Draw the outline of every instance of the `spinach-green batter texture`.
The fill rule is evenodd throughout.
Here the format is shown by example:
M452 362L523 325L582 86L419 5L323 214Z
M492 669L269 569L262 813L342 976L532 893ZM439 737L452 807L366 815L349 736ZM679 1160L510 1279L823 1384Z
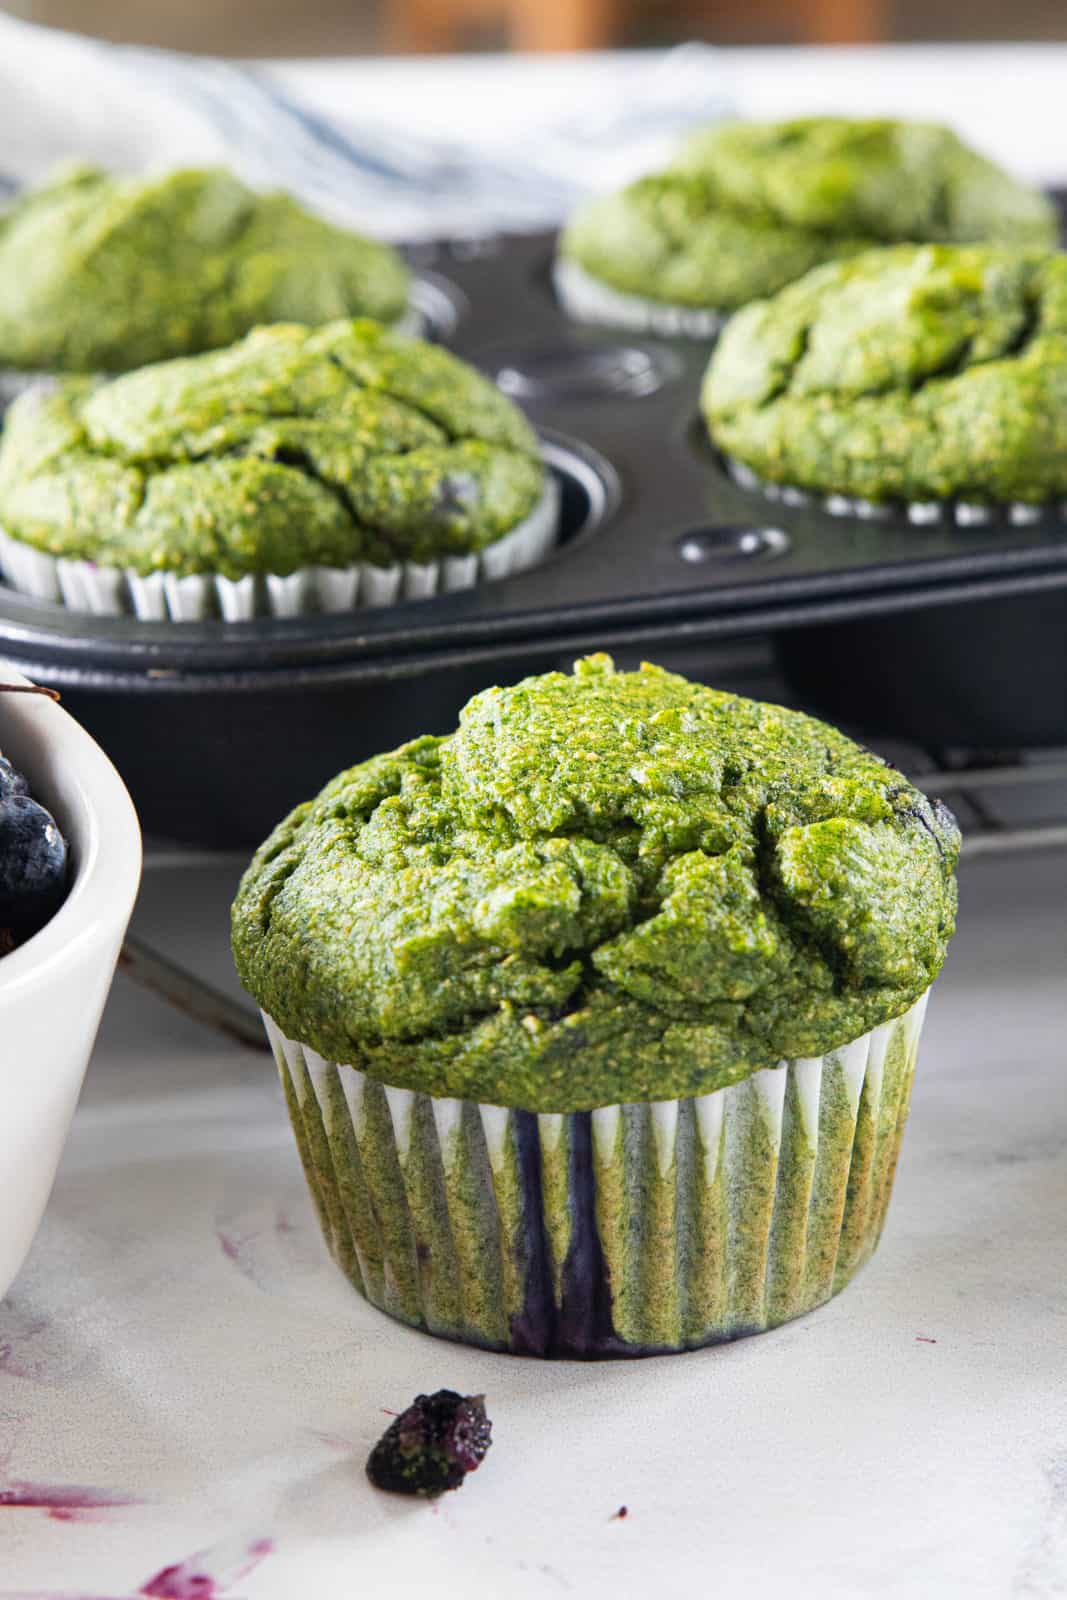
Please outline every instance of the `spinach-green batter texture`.
M901 774L830 727L801 713L715 691L649 665L625 674L601 654L577 663L573 675L553 673L475 695L452 736L422 738L343 773L281 824L261 848L242 880L233 910L233 949L241 981L287 1036L389 1084L536 1111L562 1111L707 1093L787 1057L819 1055L904 1012L935 978L954 927L958 831L950 812L921 795Z
M929 500L954 496L981 501L1038 502L1067 491L1067 257L1017 254L992 247L900 246L817 269L770 300L750 305L730 322L714 353L703 384L701 405L714 442L767 480L876 500Z
M344 317L369 316L386 322L401 316L408 304L409 274L394 249L314 217L285 193L256 194L225 170L183 170L148 179L116 177L96 168L79 165L15 202L0 218L0 365L21 369L117 373L154 361L226 346L262 322L295 321L317 325Z
M310 565L346 566L363 559L378 565L476 551L500 538L532 511L544 490L545 472L535 436L522 415L486 378L448 352L365 319L312 329L282 324L257 330L232 348L144 368L98 387L81 378L26 393L9 409L0 446L0 520L10 535L54 555L86 559L139 572L212 573L235 579L254 572L285 574Z
M937 125L822 117L775 123L730 123L692 135L669 170L644 178L580 211L562 235L561 252L611 288L665 304L731 310L778 290L821 263L892 242L1003 240L1017 246L1050 247L1056 243L1056 224L1052 204Z

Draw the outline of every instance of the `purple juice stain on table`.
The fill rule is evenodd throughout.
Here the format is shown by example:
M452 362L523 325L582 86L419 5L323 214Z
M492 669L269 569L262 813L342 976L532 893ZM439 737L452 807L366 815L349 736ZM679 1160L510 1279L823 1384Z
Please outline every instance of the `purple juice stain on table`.
M221 1251L240 1273L260 1289L269 1290L278 1278L281 1267L279 1251L285 1256L291 1253L294 1246L298 1247L306 1230L289 1219L280 1208L271 1219L252 1214L221 1216L216 1218L215 1237Z
M249 1543L236 1561L229 1559L222 1546L201 1552L180 1563L166 1567L145 1583L136 1593L154 1600L216 1600L234 1583L246 1575L274 1548L272 1539L262 1538Z
M248 1241L220 1228L215 1231L218 1242L225 1256L230 1260L238 1264L242 1264L242 1254Z
M243 1230L235 1226L217 1226L215 1231L218 1244L223 1254L243 1276L260 1289L265 1288L262 1261L262 1230L257 1228Z
M122 1492L79 1485L53 1485L11 1479L6 1486L0 1486L0 1509L39 1509L55 1520L68 1521L92 1520L98 1512L139 1503L135 1498Z

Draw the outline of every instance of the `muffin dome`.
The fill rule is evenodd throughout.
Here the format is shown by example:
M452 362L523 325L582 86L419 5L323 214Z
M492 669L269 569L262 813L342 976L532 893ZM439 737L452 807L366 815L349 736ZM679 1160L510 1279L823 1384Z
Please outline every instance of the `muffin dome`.
M408 303L409 275L396 251L311 215L286 193L255 194L225 170L179 171L155 179L117 178L93 167L78 167L19 200L0 217L0 366L78 372L123 371L157 360L219 348L237 340L260 322L297 321L313 325L364 314L388 322L402 315Z
M1003 169L962 142L952 131L939 125L896 120L813 117L774 123L741 122L700 130L687 139L674 165L680 170L703 173L712 183L724 206L798 228L866 238L873 242L1008 240L1020 244L1052 244L1056 235L1055 209L1045 196L1013 179Z
M595 655L574 669L479 693L466 707L454 735L424 738L346 771L274 830L242 880L233 913L234 955L243 983L286 1035L389 1084L529 1110L557 1112L709 1092L783 1058L818 1055L905 1011L936 977L953 926L958 833L950 812L926 799L897 772L832 729L802 714L712 690L648 665L634 673L616 673L609 658Z
M714 442L768 481L873 500L964 499L1036 502L1067 492L1067 257L1025 256L992 247L901 246L819 268L772 299L751 305L730 322L712 358L703 384L702 407Z
M504 535L535 507L547 481L535 436L519 411L485 378L446 351L366 321L332 323L315 331L288 324L259 329L231 349L148 367L97 387L80 378L22 395L9 412L0 448L0 520L9 536L47 552L143 573L285 574L312 565L346 566L360 559L378 564L478 551Z
M1051 203L972 150L944 127L895 121L811 118L771 124L732 123L693 135L669 171L642 179L584 209L567 227L560 254L617 291L683 307L709 307L727 311L774 292L820 263L889 242L1003 240L1017 245L1052 246L1057 234Z

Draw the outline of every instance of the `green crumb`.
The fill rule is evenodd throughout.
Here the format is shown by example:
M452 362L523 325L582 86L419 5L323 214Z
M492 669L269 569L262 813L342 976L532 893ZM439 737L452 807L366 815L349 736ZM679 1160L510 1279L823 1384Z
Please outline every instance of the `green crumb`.
M96 387L83 377L25 393L10 408L0 446L0 519L9 535L50 553L134 570L241 577L251 572L286 574L311 565L344 567L365 559L377 565L478 551L510 531L534 510L546 479L535 436L519 411L485 377L443 349L391 332L368 319L310 328L288 323L257 329L231 348L149 366Z
M578 662L573 675L552 673L474 696L451 737L426 737L344 772L276 829L245 873L233 909L233 948L240 979L286 1035L381 1082L436 1095L555 1113L710 1093L785 1059L818 1056L905 1012L938 975L954 924L958 830L950 813L869 752L808 715L709 689L649 665L618 673L605 655ZM545 1125L544 1197L557 1269L570 1247L563 1222L554 1236L555 1146ZM629 1201L620 1194L602 1223L625 1254ZM637 1120L631 1137L655 1142L659 1131Z
M730 123L696 133L686 142L672 166L587 205L568 223L560 252L613 289L661 303L729 311L777 291L819 264L897 241L1002 241L1015 247L1051 248L1057 236L1054 208L1045 196L1023 185L940 126L883 119L816 117L773 123Z
M715 444L767 480L873 500L961 499L1038 502L1067 491L1067 257L975 246L900 246L819 268L772 299L753 303L733 319L718 344L704 379L701 406Z
M17 200L0 218L0 365L27 370L118 373L151 362L226 346L260 323L296 321L314 325L365 315L389 323L407 309L410 284L406 266L392 248L315 217L285 193L256 194L226 170L182 170L151 178L116 177L91 166L76 166Z

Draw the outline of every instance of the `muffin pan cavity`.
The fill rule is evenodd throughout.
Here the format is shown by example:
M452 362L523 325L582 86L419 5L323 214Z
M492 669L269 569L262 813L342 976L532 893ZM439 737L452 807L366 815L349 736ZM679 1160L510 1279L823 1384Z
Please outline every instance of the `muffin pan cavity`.
M469 304L461 289L448 278L433 272L418 272L411 279L410 310L402 325L402 330L439 343L450 344L470 310Z
M162 572L144 576L83 561L59 560L0 533L0 572L11 571L12 588L0 582L0 637L6 630L6 619L18 616L48 652L86 649L91 655L109 638L120 654L148 652L181 661L229 661L231 652L221 635L233 633L242 658L255 665L258 654L253 641L281 622L312 651L336 648L339 634L360 648L420 635L419 612L435 614L449 636L463 629L450 615L465 596L501 586L512 600L537 566L558 568L614 515L620 502L619 480L609 461L577 440L545 430L540 433L541 451L548 473L544 494L532 513L513 531L476 554L421 564L406 561L391 568L308 568L286 576L268 574L233 581L215 577L178 578ZM182 621L181 644L170 652L174 621ZM407 602L421 602L414 614Z
M641 399L653 394L679 378L684 368L675 354L666 348L634 343L591 346L574 343L562 343L552 346L524 345L487 352L480 363L494 378L503 391L520 404L536 402L599 402L615 399Z

